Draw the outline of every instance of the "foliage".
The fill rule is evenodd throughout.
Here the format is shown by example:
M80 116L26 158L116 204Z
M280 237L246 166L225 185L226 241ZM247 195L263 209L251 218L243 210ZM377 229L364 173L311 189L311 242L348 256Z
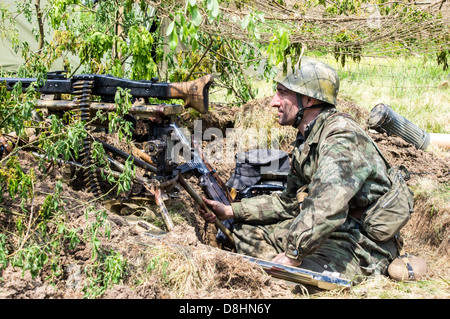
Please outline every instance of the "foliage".
M164 81L185 81L193 76L198 77L205 73L216 74L217 86L225 88L228 94L243 104L256 95L246 70L264 68L257 74L267 80L273 76L272 68L291 55L290 44L304 47L308 41L308 50L328 49L334 53L344 66L348 56L357 62L374 43L382 49L385 42L400 43L401 50L396 50L395 54L406 53L413 46L419 46L430 41L436 45L437 62L445 68L447 64L446 45L449 35L438 22L443 17L432 8L424 8L408 3L360 0L340 0L336 1L308 0L296 3L289 8L284 1L255 1L183 0L155 2L148 0L105 0L101 1L57 0L40 1L40 7L35 9L34 1L14 1L18 11L31 21L41 12L41 18L34 30L36 38L42 41L42 47L39 52L31 52L28 43L20 43L14 29L14 16L6 5L0 8L4 20L0 28L1 34L13 39L14 50L20 51L27 64L18 72L40 74L48 70L58 57L64 57L69 76L75 72L92 73L104 73L140 80L156 77ZM301 20L305 12L314 7L323 7L326 21L322 25L315 20ZM371 27L364 17L382 20L386 30L394 33L388 38L379 27ZM425 41L416 31L420 21L436 35ZM355 17L346 23L337 24L333 22L333 17ZM71 65L68 53L80 58L79 65ZM297 17L297 21L285 18L280 8Z
M55 5L47 15L52 28L64 27L55 31L54 42L45 42L42 52L32 53L25 44L16 43L27 62L18 70L18 76L30 77L35 76L38 80L23 91L19 82L10 93L2 84L0 88L0 124L2 134L13 134L20 138L15 139L13 151L0 159L0 197L2 201L20 202L19 208L2 209L0 213L5 216L12 216L12 224L3 224L0 239L0 271L9 265L29 272L33 278L45 273L49 279L60 278L63 274L62 252L76 248L80 243L90 243L92 247L92 267L85 270L89 280L84 292L87 298L99 297L110 285L117 283L125 276L126 261L117 252L104 250L99 244L98 236L108 236L108 226L105 222L105 212L88 209L86 215L95 214L95 220L87 230L75 229L68 223L64 200L61 195L65 184L61 181L57 182L51 194L47 195L41 204L34 204L34 189L36 182L36 173L32 168L22 167L16 154L22 147L22 141L28 140L30 133L40 136L33 146L41 150L42 156L39 167L40 173L45 175L49 167L48 159L78 160L82 155L84 141L91 138L86 122L75 112L68 112L61 118L51 114L42 122L43 115L34 110L37 95L35 89L39 82L45 81L45 74L57 56L65 50L76 53L89 62L87 67L91 73L104 69L100 60L111 53L111 48L119 48L117 38L84 25L77 30L69 27L75 18L67 16L67 12L86 14L73 7L79 1L50 1L48 5ZM129 92L119 90L115 98L117 110L106 115L99 112L92 121L108 118L110 131L117 133L120 138L129 141L131 137L131 124L124 119L131 105ZM152 39L149 33L140 34L137 25L131 25L129 29L133 39L135 46L123 46L121 53L130 54L128 50L134 54L131 72L141 72L142 64L147 64L149 58L141 44L141 38L151 43ZM124 172L116 178L111 175L104 176L106 180L117 188L118 194L129 190L135 173L133 164L127 161ZM98 143L92 143L92 156L108 173L109 167L103 147ZM101 16L90 16L89 23L98 23L107 21L112 11L105 10ZM18 9L31 18L31 1L20 2ZM86 31L86 41L80 42L75 33ZM146 72L146 76L151 77L153 73ZM99 232L99 228L105 228L104 233ZM95 170L95 165L87 169ZM70 67L67 61L65 66Z
M87 222L93 214L94 221L88 224L88 228L85 232L85 240L91 244L93 264L88 265L85 270L87 277L87 282L82 290L85 292L85 298L96 298L102 295L111 285L119 283L126 275L126 269L127 263L123 256L118 252L111 250L105 250L101 248L99 237L104 236L109 239L110 233L110 228L107 219L107 214L105 210L96 210L89 206L85 211L85 215Z
M86 297L93 298L100 296L109 285L117 283L125 274L126 261L116 252L105 252L100 246L98 236L110 236L106 219L105 211L86 210L86 215L95 214L95 221L84 231L69 226L63 200L61 194L64 185L62 181L57 181L52 193L47 195L44 201L38 207L33 203L36 180L36 173L32 168L22 167L16 154L20 149L18 143L12 152L0 159L0 199L19 203L20 211L2 209L1 214L15 216L13 229L2 229L2 234L15 234L0 237L0 270L9 265L29 272L33 278L46 271L49 279L63 276L62 251L73 249L82 242L91 243L93 266L85 271L89 279L89 285L85 288ZM89 135L84 122L75 114L65 118L59 118L53 115L49 116L46 122L33 120L32 106L35 94L32 87L22 94L20 84L12 92L6 92L2 87L0 99L2 103L0 118L4 132L13 132L18 136L28 137L25 131L33 128L39 131L39 139L36 144L44 154L39 166L40 173L44 175L48 168L48 158L76 159L81 155L83 142ZM110 130L117 132L125 140L130 140L130 125L123 117L131 106L127 92L119 91L116 97L117 113L110 112ZM135 167L127 160L123 173L117 178L108 175L105 179L117 187L117 194L130 190ZM108 171L109 166L102 145L98 143L93 143L93 157ZM104 233L99 232L99 228L105 228ZM99 119L106 116L99 113Z

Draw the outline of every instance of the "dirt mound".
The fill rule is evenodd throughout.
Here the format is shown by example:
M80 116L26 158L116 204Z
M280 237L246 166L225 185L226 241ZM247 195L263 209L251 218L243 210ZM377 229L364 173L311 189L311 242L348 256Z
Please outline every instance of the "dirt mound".
M224 251L202 243L210 241L205 238L206 229L200 226L195 215L195 203L183 193L180 200L186 204L182 206L174 201L166 203L169 210L177 209L177 212L185 216L186 220L161 238L137 224L140 219L132 215L120 215L107 212L107 221L111 230L109 236L100 236L100 245L104 251L116 251L127 260L128 273L133 274L125 277L121 283L105 291L99 298L139 299L188 298L286 298L292 296L282 283L275 283L258 267L238 257L225 255ZM10 265L0 273L3 280L0 284L0 298L66 299L83 298L88 292L86 288L92 279L86 274L96 265L96 258L92 258L93 246L86 240L74 249L63 251L60 263L64 265L62 276L51 278L52 271L47 266L34 279L29 272ZM89 213L87 220L84 214L85 210L93 196L81 191L76 191L66 188L61 195L66 201L65 210L71 226L84 232L95 222L96 216ZM53 186L60 177L56 167L49 175L38 173L34 204L44 201L46 196L53 191ZM10 214L1 213L0 223L4 231L6 227L14 227L15 221L4 218ZM23 151L19 152L28 169L35 168L37 164ZM103 208L102 203L95 203L96 208ZM142 281L138 284L134 283L137 277ZM9 209L14 211L14 204Z
M414 182L420 177L427 177L432 179L436 179L439 183L450 183L450 159L448 155L445 157L441 158L434 155L430 152L417 149L415 147L398 137L377 133L370 133L371 137L377 144L382 151L388 161L392 165L403 165L407 167L411 174L411 178Z
M183 218L172 231L162 235L163 239L139 225L137 221L145 221L134 214L118 214L106 211L106 221L110 228L110 235L99 236L99 245L104 252L114 251L120 253L127 262L128 275L112 288L105 291L97 298L141 299L192 298L290 298L293 294L280 282L275 282L257 266L233 255L228 255L217 247L213 228L196 215L196 203L184 192L175 192L178 199L165 201L169 211L175 211ZM96 280L88 275L98 262L98 258L93 258L93 246L85 236L83 241L73 249L62 249L59 263L62 267L60 276L55 277L50 265L46 266L34 278L29 270L23 270L10 264L0 272L0 298L13 299L76 299L92 296L95 292L90 290L91 280ZM99 217L92 213L106 208L101 201L96 200L93 195L82 190L75 190L68 186L64 186L60 194L64 201L63 208L72 228L79 229L80 234L86 234ZM33 169L36 175L36 182L33 201L24 206L29 211L38 211L48 196L54 192L56 182L62 179L61 167L48 165L46 173L39 170L37 160L29 153L21 150L17 153L20 164L28 174ZM20 211L20 204L5 195L1 204L0 224L3 233L12 232L16 226L19 217L14 212ZM197 178L193 177L188 181L199 190ZM157 211L157 207L154 202L149 204L152 210ZM141 281L136 285L136 278ZM164 228L160 221L159 227Z

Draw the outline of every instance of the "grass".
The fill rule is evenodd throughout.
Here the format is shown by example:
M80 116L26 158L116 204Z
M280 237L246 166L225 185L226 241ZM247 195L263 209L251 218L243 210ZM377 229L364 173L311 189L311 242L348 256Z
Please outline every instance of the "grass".
M399 114L429 133L450 133L450 113L449 82L448 71L444 71L434 60L425 61L418 58L412 57L407 59L403 58L392 59L382 58L363 58L361 63L349 62L343 67L333 59L327 58L325 61L337 69L341 80L340 96L354 101L360 106L370 111L377 103L383 103L388 105Z
M352 287L349 291L341 292L341 297L353 298L380 299L406 299L429 298L446 298L450 297L449 286L445 281L427 280L404 282L395 282L386 277L380 276L356 286Z
M417 194L421 194L425 196L432 196L437 199L443 200L445 202L450 202L450 185L446 183L438 183L437 181L427 178L419 178L417 182L416 189L413 190Z
M341 87L340 94L343 98L352 100L362 107L370 111L376 104L381 103L389 105L395 111L416 125L430 133L450 133L450 108L448 71L444 71L434 60L426 60L414 57L407 58L363 58L360 63L349 62L343 67L332 58L327 57L326 62L337 69L341 80Z

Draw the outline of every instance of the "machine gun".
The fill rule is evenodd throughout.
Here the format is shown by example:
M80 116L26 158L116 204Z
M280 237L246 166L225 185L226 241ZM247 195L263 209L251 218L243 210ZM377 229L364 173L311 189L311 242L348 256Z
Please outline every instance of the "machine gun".
M71 109L82 106L84 102L90 103L88 98L92 95L101 97L102 102L113 102L118 87L129 90L132 97L147 99L151 97L165 100L172 99L182 99L185 103L184 107L191 107L203 114L208 112L209 96L208 92L213 80L210 74L196 80L186 82L170 83L158 82L158 78L153 78L149 81L145 80L137 81L116 77L110 75L90 74L81 74L68 78L61 72L47 73L47 79L42 83L38 84L37 91L43 94L51 95L55 96L54 100L60 100L60 94L67 94L74 95L75 99L72 102L66 101L59 101L59 103L49 103L41 102L37 107L44 107L66 109ZM6 90L12 90L19 81L24 92L32 83L38 82L37 78L0 78L0 83L6 83ZM90 107L107 110L114 105L101 103L99 104L94 104ZM145 114L152 110L142 106L130 111ZM80 100L82 96L87 100ZM77 95L80 99L76 99Z
M201 198L183 178L181 174L194 170L200 178L203 189L209 198L222 201L227 200L227 190L215 173L196 152L192 151L193 158L182 164L174 159L174 149L178 141L191 150L192 146L175 123L175 116L183 112L185 108L190 107L203 114L208 112L209 98L209 89L213 82L213 78L210 74L193 81L174 83L163 83L154 78L149 81L135 81L108 75L90 74L82 74L67 78L63 73L49 73L44 83L38 83L36 78L0 78L0 84L5 82L7 90L12 90L20 82L23 92L36 82L35 90L42 95L37 101L36 109L46 109L48 113L62 115L69 111L74 111L86 125L105 127L101 121L93 121L98 111L106 112L115 111L117 107L114 101L118 88L128 91L132 98L132 105L127 115L127 120L145 127L145 133L136 137L142 143L144 150L134 147L140 158L125 152L105 142L100 141L105 150L125 160L131 158L135 164L153 176L149 179L139 175L137 179L145 188L154 194L169 230L173 227L161 197L161 188L177 182L186 189L199 205L205 206ZM84 185L95 194L101 194L101 189L97 172L89 169L93 164L90 147L92 140L87 137L83 144L83 150L75 164L85 169L82 177ZM185 105L158 103L160 104L150 104L150 98L161 100L183 100ZM232 242L230 231L219 222L218 226ZM109 157L110 161L118 171L124 170L120 163Z

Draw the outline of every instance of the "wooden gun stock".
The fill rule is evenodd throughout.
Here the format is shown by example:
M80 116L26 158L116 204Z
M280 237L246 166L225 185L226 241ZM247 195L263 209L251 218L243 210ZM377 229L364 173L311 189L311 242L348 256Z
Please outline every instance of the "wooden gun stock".
M203 114L208 112L209 98L209 89L213 81L213 77L209 74L198 79L186 82L180 82L170 83L168 94L170 98L182 99L185 103L185 107L191 107Z

